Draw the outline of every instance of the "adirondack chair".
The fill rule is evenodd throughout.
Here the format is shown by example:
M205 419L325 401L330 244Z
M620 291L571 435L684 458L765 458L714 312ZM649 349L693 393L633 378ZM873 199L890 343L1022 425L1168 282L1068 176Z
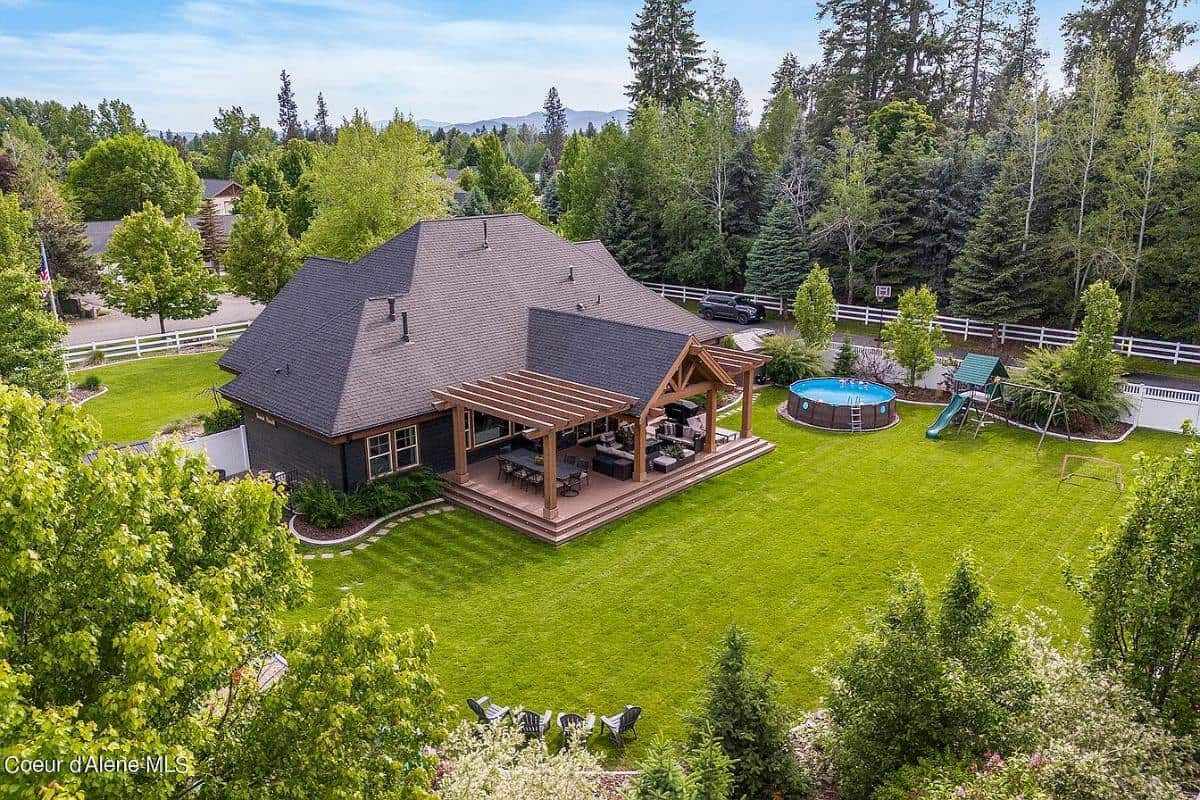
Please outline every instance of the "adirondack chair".
M620 747L624 746L623 735L630 734L637 738L635 726L642 712L641 708L637 706L627 706L621 714L600 718L602 730L608 729L611 734L616 745Z
M535 712L527 710L521 710L517 716L517 723L526 737L542 739L549 728L552 714L551 710L546 710L544 714L540 716Z
M586 718L580 715L572 713L558 713L557 722L563 734L564 743L569 744L575 741L586 742L591 736L594 730L596 718L594 713L589 713Z
M468 698L467 703L470 708L477 716L480 723L486 725L490 725L504 718L510 714L510 708L493 704L487 696L483 696L477 700Z

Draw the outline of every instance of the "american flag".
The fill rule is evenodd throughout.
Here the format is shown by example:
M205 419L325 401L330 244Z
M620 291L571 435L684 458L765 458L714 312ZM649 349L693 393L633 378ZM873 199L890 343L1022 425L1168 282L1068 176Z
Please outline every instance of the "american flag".
M42 286L42 292L43 298L47 303L51 312L57 314L57 310L54 296L52 288L52 282L50 268L44 244L39 236L40 262L38 272L38 279Z

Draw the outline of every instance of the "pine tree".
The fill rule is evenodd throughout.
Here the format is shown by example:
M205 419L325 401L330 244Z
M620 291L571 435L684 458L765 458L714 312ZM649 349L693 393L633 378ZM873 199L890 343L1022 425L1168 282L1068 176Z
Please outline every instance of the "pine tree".
M280 72L280 87L277 97L279 109L278 121L282 138L286 141L301 136L301 130L298 115L298 109L291 83L290 77L285 69Z
M633 81L626 86L626 93L634 107L651 101L664 108L676 107L685 100L699 98L701 91L701 67L704 61L703 44L694 31L694 11L688 8L689 0L646 0L632 26L629 62L634 74Z
M747 137L740 144L730 160L727 176L728 188L725 195L728 208L725 218L725 232L731 236L753 237L762 223L763 209L763 178L755 156L753 142Z
M35 233L41 238L54 282L55 291L60 300L69 295L96 292L101 288L99 265L96 258L88 253L91 245L86 235L86 226L78 218L78 212L65 200L55 184L49 183L39 188L32 207Z
M557 175L551 175L545 184L541 198L541 204L548 220L552 223L557 223L561 211L561 207L558 194L558 179Z
M1174 19L1178 7L1187 3L1176 0L1098 0L1064 16L1061 29L1065 41L1064 68L1069 75L1075 76L1091 57L1101 54L1113 59L1121 102L1127 102L1133 95L1135 81L1141 64L1168 59L1182 48L1198 28L1195 19L1180 22Z
M792 752L783 710L778 701L778 689L770 677L763 673L750 662L748 638L734 625L725 635L701 692L702 711L692 721L692 739L694 743L714 736L733 763L733 784L731 796L751 798L778 797L784 800L795 800L807 796L808 788Z
M787 51L780 64L772 74L772 84L770 90L772 96L777 95L785 86L792 94L794 99L799 100L799 93L801 77L801 68L794 52Z
M226 242L217 215L215 205L211 199L207 198L201 202L196 225L202 240L202 257L204 261L215 265L219 275Z
M597 231L597 235L628 274L639 280L651 280L661 277L659 266L656 261L649 225L637 208L632 197L628 178L622 170L613 175Z
M329 122L329 114L326 102L323 96L323 93L319 92L317 98L316 125L316 132L318 141L329 144L333 144L334 132Z
M469 193L462 206L461 216L480 216L494 213L488 197L484 190L480 187L476 185Z
M985 203L980 217L968 236L963 251L953 265L954 274L950 283L952 307L955 314L990 323L1015 323L1037 314L1040 309L1036 278L1023 234L1028 177L1020 152L1014 152L1006 159Z
M745 277L746 288L749 292L791 299L812 265L807 246L806 234L790 198L782 195L775 202L748 255Z
M842 342L839 348L831 371L834 376L845 377L850 377L855 374L858 360L858 351L850 339L846 338Z
M954 72L965 101L962 108L969 129L977 129L986 113L986 101L991 96L995 80L1002 68L1004 57L1003 47L1008 35L1007 18L1011 10L1011 0L953 0L954 14L952 37L956 44L954 56Z
M935 150L935 155L927 166L928 199L925 203L917 240L921 269L925 282L936 292L943 294L948 290L952 268L978 218L994 176L987 154L977 138L960 132L952 132Z
M926 194L927 160L932 143L927 135L919 133L912 121L905 119L889 145L889 151L879 157L874 179L879 197L880 229L873 244L875 253L872 259L872 283L902 286L916 285L925 278L918 241L922 228L923 205Z
M545 115L543 134L543 141L555 166L561 157L567 133L567 122L565 110L555 87L551 87L546 97L543 108Z

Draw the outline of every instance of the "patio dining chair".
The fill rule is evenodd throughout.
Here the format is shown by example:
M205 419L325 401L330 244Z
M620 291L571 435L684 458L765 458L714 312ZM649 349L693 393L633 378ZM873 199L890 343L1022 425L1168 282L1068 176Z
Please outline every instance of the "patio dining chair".
M568 745L578 742L586 742L591 736L595 727L595 713L589 713L586 717L573 713L560 713L557 717L557 722L562 732L564 744Z
M527 490L527 482L530 474L528 470L520 467L515 467L512 474L513 481L519 483L523 490Z
M541 473L530 471L526 478L526 484L528 488L542 487L545 479L543 474Z
M623 736L631 733L636 740L637 736L635 726L642 712L641 708L637 706L626 706L625 710L620 714L607 717L601 716L600 721L602 730L609 729L615 743L619 748L624 746Z
M478 699L468 698L467 703L470 709L477 715L479 723L486 725L490 725L510 715L510 708L493 704L486 695Z
M512 462L502 459L498 459L498 479L502 480L502 482L506 482L512 479L515 468Z
M549 728L552 714L551 710L547 710L540 716L535 712L528 710L523 710L518 713L517 722L520 728L527 738L533 738L542 739Z

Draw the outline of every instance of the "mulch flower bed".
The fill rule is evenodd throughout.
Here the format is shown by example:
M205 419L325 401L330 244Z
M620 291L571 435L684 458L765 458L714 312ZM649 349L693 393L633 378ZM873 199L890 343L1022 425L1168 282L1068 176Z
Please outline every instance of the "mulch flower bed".
M322 541L333 541L342 539L360 532L375 520L364 517L350 517L342 527L334 529L321 528L311 524L303 516L297 515L293 521L294 528L301 535L310 539Z
M948 402L950 398L950 393L943 389L934 389L922 387L912 387L895 384L888 384L896 393L899 400L918 402L943 403Z
M69 399L70 403L77 405L87 400L104 393L107 387L99 387L95 389L84 389L77 386L71 388L69 392Z

